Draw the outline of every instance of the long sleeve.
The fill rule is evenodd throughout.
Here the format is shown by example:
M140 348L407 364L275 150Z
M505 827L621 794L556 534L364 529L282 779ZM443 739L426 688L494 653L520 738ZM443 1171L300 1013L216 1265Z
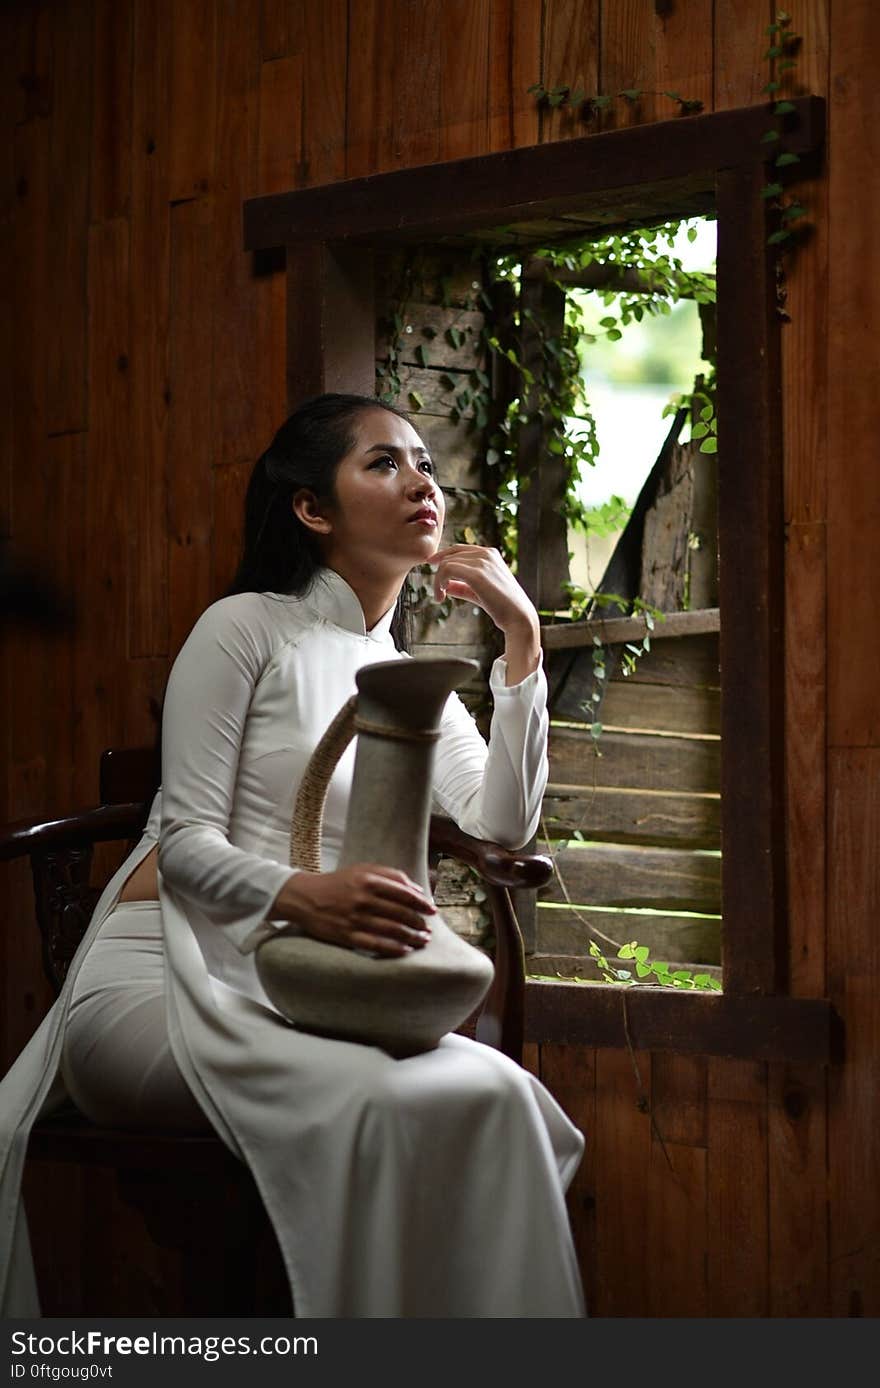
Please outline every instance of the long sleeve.
M548 727L546 678L541 665L518 685L506 687L506 662L500 657L493 665L489 682L494 702L488 747L458 697L453 695L446 705L435 764L434 789L436 803L468 833L515 849L527 843L538 827L543 795L548 777L547 743Z
M162 798L159 868L166 885L193 902L216 925L236 924L235 936L243 936L263 918L293 869L258 854L242 850L228 841L239 759L246 721L254 691L272 655L272 636L258 596L247 594L217 603L203 614L178 655L169 680L163 717Z

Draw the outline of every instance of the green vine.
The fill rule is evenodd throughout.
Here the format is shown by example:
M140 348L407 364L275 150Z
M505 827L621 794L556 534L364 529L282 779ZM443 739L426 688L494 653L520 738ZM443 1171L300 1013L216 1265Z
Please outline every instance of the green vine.
M704 104L700 99L683 97L680 93L668 90L660 91L649 91L638 88L627 88L612 94L588 94L581 88L572 89L568 83L548 88L540 81L531 85L527 90L534 95L539 106L544 106L554 109L565 108L585 122L590 120L611 107L616 99L621 99L631 106L636 106L645 95L666 98L678 106L678 115L694 114L704 109Z

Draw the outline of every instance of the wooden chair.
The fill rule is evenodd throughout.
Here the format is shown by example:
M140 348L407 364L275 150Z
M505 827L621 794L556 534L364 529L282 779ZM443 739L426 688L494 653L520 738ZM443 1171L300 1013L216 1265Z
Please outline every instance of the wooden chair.
M275 1237L249 1172L213 1133L196 1135L98 1128L70 1108L34 1125L28 1149L28 1167L53 1171L53 1186L79 1175L78 1193L95 1186L115 1201L117 1220L126 1226L127 1251L121 1267L117 1249L99 1249L93 1237L85 1248L76 1287L56 1285L46 1247L53 1233L32 1216L32 1236L46 1315L291 1315L289 1292ZM158 780L158 760L153 749L115 749L104 752L100 767L100 806L60 819L19 822L0 829L0 860L28 855L32 868L36 920L41 934L44 970L57 995L102 888L90 879L94 850L98 844L139 838ZM547 857L509 851L496 844L471 838L445 818L433 816L428 851L433 866L444 855L472 867L483 881L495 931L495 980L481 1011L461 1029L518 1060L522 1049L524 988L523 944L510 897L511 888L535 888L548 880L553 868ZM108 1220L95 1219L95 1230L106 1231ZM222 1209L222 1222L210 1216Z

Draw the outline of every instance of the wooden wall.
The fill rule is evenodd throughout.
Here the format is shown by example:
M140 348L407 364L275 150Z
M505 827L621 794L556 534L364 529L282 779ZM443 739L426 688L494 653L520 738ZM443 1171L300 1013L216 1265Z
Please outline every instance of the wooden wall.
M2 813L14 817L93 799L100 748L150 737L170 660L191 622L230 572L246 469L284 413L282 271L241 253L241 201L250 195L568 136L582 128L562 113L539 114L526 88L539 78L600 91L673 88L717 110L761 101L770 0L156 0L9 0L0 10L0 278L3 300L0 383L1 516L14 545L75 597L78 617L74 638L7 637L2 716L7 751ZM572 1213L594 1315L877 1315L880 1311L880 1000L876 933L880 844L880 645L873 636L880 477L874 459L880 412L875 340L880 326L880 280L876 265L880 125L873 55L880 39L880 14L870 0L786 0L804 41L793 85L829 100L828 172L804 188L814 235L790 268L783 344L787 547L787 725L790 978L794 994L832 997L846 1018L847 1061L828 1072L667 1054L628 1055L543 1046L529 1058L588 1135L588 1151L572 1195ZM14 1054L44 1007L34 943L18 929L25 887L12 872L5 950L6 1054ZM614 113L619 123L667 116L663 98Z

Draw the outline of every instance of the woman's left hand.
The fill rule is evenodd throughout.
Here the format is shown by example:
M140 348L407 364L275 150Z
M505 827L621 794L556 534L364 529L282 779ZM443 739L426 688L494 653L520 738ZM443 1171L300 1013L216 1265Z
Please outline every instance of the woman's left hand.
M472 603L484 610L493 622L505 634L505 654L508 668L507 685L518 683L537 667L540 657L540 623L534 606L505 563L497 549L475 545L457 544L438 551L429 562L437 567L434 579L434 594L438 602L448 596Z

